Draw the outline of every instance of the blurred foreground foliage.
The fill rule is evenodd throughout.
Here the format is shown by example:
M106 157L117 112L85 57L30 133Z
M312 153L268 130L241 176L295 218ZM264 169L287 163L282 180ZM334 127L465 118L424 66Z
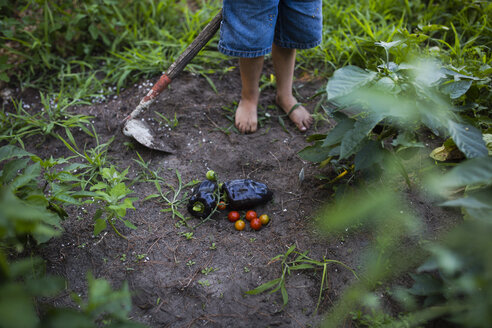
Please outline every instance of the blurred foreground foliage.
M49 173L45 171L53 168L36 156L15 146L7 145L0 148L0 307L1 327L9 328L60 327L93 327L97 325L103 325L107 327L144 327L127 319L131 309L131 294L126 283L118 290L114 290L106 280L97 279L88 273L88 291L87 299L83 299L77 294L72 292L72 307L66 308L48 306L49 300L69 290L63 278L46 274L45 261L37 256L29 255L34 247L62 234L61 220L67 215L62 206L69 204L82 204L76 199L90 195L83 192L73 192L66 184L77 179L70 174L70 166L56 173L56 169ZM51 174L55 176L52 181L45 178ZM80 306L80 310L75 310L76 306Z

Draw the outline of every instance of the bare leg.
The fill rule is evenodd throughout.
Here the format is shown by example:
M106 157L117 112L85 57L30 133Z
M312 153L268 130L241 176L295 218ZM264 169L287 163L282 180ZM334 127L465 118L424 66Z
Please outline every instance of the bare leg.
M259 97L259 82L263 67L264 57L251 58L240 58L239 60L242 85L241 98L235 116L235 125L241 133L251 133L257 131L257 108Z
M294 49L282 48L273 44L272 53L273 64L276 77L277 91L276 102L287 114L297 103L297 101L293 95L292 90L295 64L296 50ZM300 131L305 131L309 128L313 121L312 117L306 109L302 106L299 106L290 113L289 117L296 125Z

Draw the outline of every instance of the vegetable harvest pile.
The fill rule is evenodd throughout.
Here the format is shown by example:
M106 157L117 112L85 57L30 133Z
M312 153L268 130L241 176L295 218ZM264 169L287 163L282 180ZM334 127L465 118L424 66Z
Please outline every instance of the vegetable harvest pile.
M215 172L211 170L206 173L206 179L193 189L187 208L193 216L204 219L212 215L216 209L222 210L227 209L231 210L228 215L228 219L235 224L236 230L243 230L246 224L242 219L238 210L248 210L244 218L250 222L251 229L258 230L268 223L270 219L266 213L258 217L257 213L251 209L257 206L269 202L273 197L273 192L263 183L249 179L238 179L232 180L222 183L217 183L217 176Z

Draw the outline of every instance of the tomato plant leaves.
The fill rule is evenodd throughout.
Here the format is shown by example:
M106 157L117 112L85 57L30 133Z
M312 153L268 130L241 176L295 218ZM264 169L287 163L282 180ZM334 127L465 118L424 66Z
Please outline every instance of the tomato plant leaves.
M367 115L367 116L356 121L353 128L345 133L342 139L340 151L340 159L346 158L350 156L355 153L360 146L361 143L367 136L376 125L382 120L384 116L378 113L371 113Z
M455 99L459 98L465 94L470 88L472 84L472 80L462 80L458 81L452 81L445 84L441 87L441 91L445 94L449 95L451 99Z
M346 132L352 129L354 126L355 121L351 119L347 118L345 118L338 123L327 135L323 142L322 146L325 147L331 146L341 142Z
M363 170L369 168L375 164L380 163L384 160L384 154L385 156L384 150L381 145L381 143L374 140L370 140L365 143L360 150L355 156L354 161L356 171L357 170Z
M337 155L335 148L331 147L323 147L321 141L317 141L314 145L306 147L297 153L303 159L309 161L313 163L319 163L323 161L328 157Z
M328 95L327 99L331 100L347 95L358 88L362 87L371 81L377 76L377 72L367 71L356 66L349 65L341 68L335 71L333 77L328 81L326 89Z
M480 131L472 126L462 124L449 120L448 123L448 131L451 137L459 149L464 153L467 158L473 158L485 156L488 156L488 150L483 139Z
M481 184L488 185L492 184L492 157L481 157L468 160L455 167L440 179L439 184L440 188L458 188L470 185L479 185Z

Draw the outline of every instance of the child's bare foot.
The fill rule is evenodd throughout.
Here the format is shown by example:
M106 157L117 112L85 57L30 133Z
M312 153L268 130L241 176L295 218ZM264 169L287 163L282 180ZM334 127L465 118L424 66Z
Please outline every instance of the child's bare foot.
M287 97L287 99L284 99L277 96L276 101L277 105L287 114L292 122L296 125L299 130L303 132L307 130L311 125L313 123L313 119L310 113L299 103L297 101L294 97Z
M257 129L257 103L249 101L242 99L239 104L236 110L235 117L235 125L241 133L254 133Z

